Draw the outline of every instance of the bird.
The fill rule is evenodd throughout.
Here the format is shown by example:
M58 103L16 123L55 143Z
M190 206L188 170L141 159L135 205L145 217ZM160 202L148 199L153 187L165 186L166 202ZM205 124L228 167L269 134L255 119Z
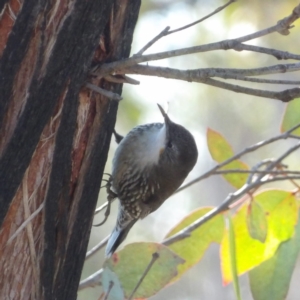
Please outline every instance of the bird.
M198 152L195 140L191 133L184 127L172 121L162 107L158 103L158 107L164 119L164 123L153 123L141 125L134 128L124 137L115 134L119 144L115 152L112 165L112 171L109 188L115 197L119 200L117 220L114 228L108 240L105 253L106 257L109 258L124 240L132 227L138 219L142 219L159 208L164 202L168 198L178 189L197 162Z

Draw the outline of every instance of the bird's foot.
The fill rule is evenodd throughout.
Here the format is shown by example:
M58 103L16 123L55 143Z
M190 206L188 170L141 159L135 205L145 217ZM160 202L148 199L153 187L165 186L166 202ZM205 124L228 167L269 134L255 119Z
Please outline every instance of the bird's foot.
M104 180L107 182L105 186L103 187L106 187L107 195L107 207L104 214L104 219L101 223L94 225L93 226L97 227L103 225L107 220L110 214L111 203L112 203L115 198L117 198L117 194L115 193L111 190L112 180L112 175L108 174L109 173L104 173L104 174L109 176L108 180Z

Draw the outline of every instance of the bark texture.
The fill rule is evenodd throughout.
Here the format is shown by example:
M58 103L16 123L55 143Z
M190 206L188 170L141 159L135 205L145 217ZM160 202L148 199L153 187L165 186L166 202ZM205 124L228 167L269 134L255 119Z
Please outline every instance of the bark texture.
M121 93L122 85L88 77L88 72L92 64L117 60L128 57L134 28L139 10L140 0L96 0L92 1L72 0L8 0L0 2L0 180L0 280L0 299L58 299L67 300L76 299L78 285L87 247L92 221L116 115L118 104L83 87L86 80L117 93Z

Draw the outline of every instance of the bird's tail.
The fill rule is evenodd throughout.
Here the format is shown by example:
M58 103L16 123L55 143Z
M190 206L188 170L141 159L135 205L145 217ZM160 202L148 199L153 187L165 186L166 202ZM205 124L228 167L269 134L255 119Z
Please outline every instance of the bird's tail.
M112 255L121 243L123 242L127 235L129 231L134 224L134 223L138 220L134 219L130 221L126 224L127 225L121 227L119 224L116 225L113 231L110 236L106 247L105 254L108 258Z

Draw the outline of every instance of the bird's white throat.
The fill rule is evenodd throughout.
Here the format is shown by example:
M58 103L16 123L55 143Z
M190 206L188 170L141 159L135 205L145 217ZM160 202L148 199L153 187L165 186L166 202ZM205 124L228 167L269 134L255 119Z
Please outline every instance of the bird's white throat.
M164 123L162 127L160 127L154 126L149 129L148 129L146 134L144 133L142 137L138 138L140 139L138 144L137 147L140 148L138 152L139 153L139 157L138 158L141 165L145 166L149 164L157 164L159 161L160 155L164 150L166 142L166 126Z

